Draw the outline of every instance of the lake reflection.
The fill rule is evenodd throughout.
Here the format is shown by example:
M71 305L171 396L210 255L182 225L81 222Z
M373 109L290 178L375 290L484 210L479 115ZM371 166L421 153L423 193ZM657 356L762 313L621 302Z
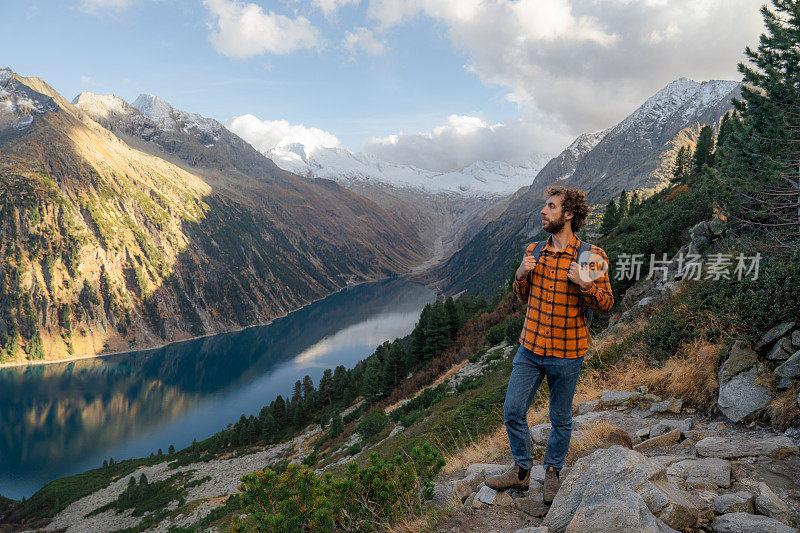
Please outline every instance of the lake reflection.
M341 364L350 369L383 342L404 336L412 330L424 305L436 299L433 291L401 278L355 286L312 304L266 326L171 345L164 348L67 363L0 369L0 494L14 498L31 495L49 480L100 466L106 458L122 459L147 455L161 447L165 452L171 443L178 449L208 436L237 420L240 414L256 414L279 394L290 395L295 381L309 374L316 387L324 370Z

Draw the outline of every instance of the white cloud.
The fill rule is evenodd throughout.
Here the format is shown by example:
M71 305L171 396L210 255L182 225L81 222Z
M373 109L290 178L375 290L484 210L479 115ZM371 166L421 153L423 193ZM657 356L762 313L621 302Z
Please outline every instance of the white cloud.
M238 135L258 150L264 152L277 148L282 148L295 143L302 144L308 153L318 148L325 148L342 147L341 143L336 136L326 131L316 128L290 124L287 120L262 121L251 114L247 114L225 121L225 125L229 130Z
M376 39L372 31L364 27L360 27L351 32L346 30L346 36L342 46L353 56L357 55L361 51L374 56L381 55L385 50L385 42Z
M326 17L330 17L340 8L346 5L358 5L361 0L312 0L311 3L320 9Z
M95 85L95 82L92 77L83 75L85 76L81 76L80 80L82 84L89 85Z
M562 149L572 138L560 131L558 125L552 123L548 129L541 126L548 121L520 119L503 124L490 124L478 117L466 115L451 115L429 133L389 135L383 138L373 138L365 143L363 150L385 160L400 164L413 165L425 169L443 172L462 169L477 161L506 161L512 163L521 163L537 157L544 153L552 153Z
M223 55L242 59L266 53L285 54L302 49L320 48L323 44L323 40L318 30L304 17L291 18L269 11L265 13L260 6L252 3L245 4L236 0L204 0L205 5L214 17L214 29L209 38L216 50Z
M468 56L467 69L477 75L485 85L509 87L508 99L533 116L546 116L565 126L574 134L601 129L620 121L659 89L680 76L698 79L740 79L736 66L743 58L744 46L756 44L763 28L759 8L762 0L610 0L442 0L435 2L420 0L370 0L367 15L385 30L422 14L445 25L452 46Z

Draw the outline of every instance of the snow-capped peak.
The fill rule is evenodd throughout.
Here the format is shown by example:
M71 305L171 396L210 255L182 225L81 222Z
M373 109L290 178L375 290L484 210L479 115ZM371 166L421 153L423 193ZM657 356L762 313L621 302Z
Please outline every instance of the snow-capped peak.
M163 129L169 131L176 129L176 123L173 117L174 109L166 101L155 95L148 93L144 94L140 94L131 105L138 110L147 118Z
M566 149L566 151L570 152L576 159L593 149L613 128L610 127L603 130L591 133L585 133L578 136Z
M5 84L13 75L13 71L9 68L8 67L0 69L0 84Z
M92 116L107 119L116 116L120 116L125 114L130 110L130 106L120 97L114 94L100 95L91 92L83 91L73 99L71 103Z
M739 83L735 81L717 80L698 82L683 77L675 80L657 92L615 128L616 133L623 132L637 124L645 123L662 122L671 116L681 115L687 119L702 110L719 101L727 94L736 88Z

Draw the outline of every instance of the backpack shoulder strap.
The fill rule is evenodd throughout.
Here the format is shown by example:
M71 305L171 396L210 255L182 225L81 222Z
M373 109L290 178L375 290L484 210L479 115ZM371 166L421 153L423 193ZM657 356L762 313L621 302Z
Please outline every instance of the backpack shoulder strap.
M580 240L577 252L577 259L579 263L581 256L588 257L588 252L591 252L591 244L585 241ZM592 322L594 311L584 304L585 314L587 323L587 327Z
M534 248L531 253L531 257L532 255L538 263L538 261L541 254L541 253L545 246L547 241L546 240L537 242Z

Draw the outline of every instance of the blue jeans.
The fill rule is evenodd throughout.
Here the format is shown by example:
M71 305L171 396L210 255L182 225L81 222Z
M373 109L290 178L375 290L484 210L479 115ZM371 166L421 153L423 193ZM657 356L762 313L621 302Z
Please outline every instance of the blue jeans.
M563 468L564 460L568 450L572 431L572 402L579 375L582 368L583 357L570 359L537 355L521 345L513 359L513 367L504 404L504 419L514 460L522 468L529 469L533 466L531 447L531 438L527 421L527 412L542 381L546 376L550 394L549 414L551 426L543 462L544 468L552 466L559 470Z

